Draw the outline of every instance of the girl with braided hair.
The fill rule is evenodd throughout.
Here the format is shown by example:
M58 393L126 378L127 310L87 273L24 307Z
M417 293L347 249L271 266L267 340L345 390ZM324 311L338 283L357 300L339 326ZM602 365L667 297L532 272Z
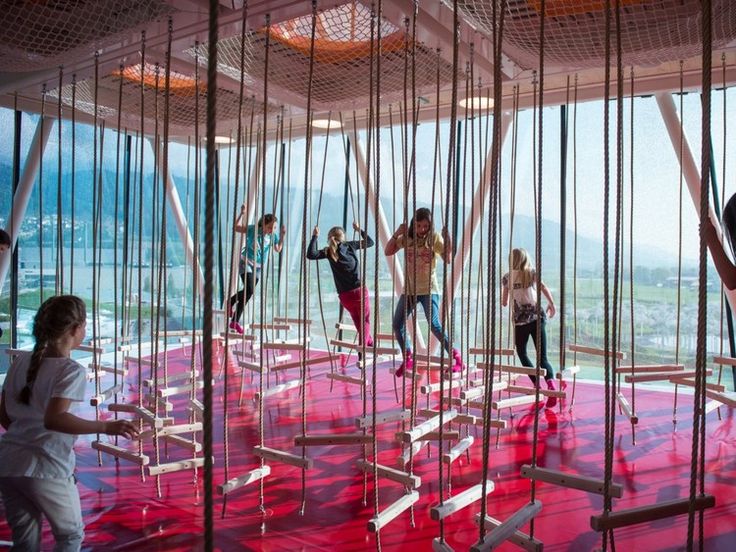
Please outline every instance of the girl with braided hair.
M345 230L341 227L332 227L328 233L328 246L323 249L317 249L317 241L319 234L319 227L315 226L305 258L312 260L328 259L332 272L340 303L350 315L357 330L359 341L369 347L373 345L370 327L370 302L368 290L361 280L359 257L357 251L372 247L374 243L373 239L354 222L353 229L360 233L361 239L354 241L346 241Z
M79 346L85 337L86 315L84 302L75 295L53 296L44 302L35 315L33 326L35 345L32 352L18 354L7 374L0 399L0 423L6 431L0 439L0 488L8 523L12 531L14 550L40 550L42 517L46 517L50 524L56 543L54 551L75 551L80 549L84 535L80 501L73 472L75 467L74 445L77 435L100 433L135 438L139 432L130 420L97 421L80 418L69 412L73 401L83 401L86 384L85 369L70 357L71 350Z

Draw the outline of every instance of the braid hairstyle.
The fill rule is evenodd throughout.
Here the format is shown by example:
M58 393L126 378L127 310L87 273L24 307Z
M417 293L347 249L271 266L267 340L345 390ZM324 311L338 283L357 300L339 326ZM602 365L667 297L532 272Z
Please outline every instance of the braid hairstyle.
M335 262L338 260L338 248L339 244L345 241L345 232L343 228L339 226L335 226L330 229L328 233L328 245L324 251L327 256Z
M84 302L78 297L71 295L62 295L49 298L39 308L34 318L33 327L33 334L35 342L26 379L26 384L19 394L18 401L24 404L29 404L34 383L48 344L56 341L85 322L86 318L86 310Z

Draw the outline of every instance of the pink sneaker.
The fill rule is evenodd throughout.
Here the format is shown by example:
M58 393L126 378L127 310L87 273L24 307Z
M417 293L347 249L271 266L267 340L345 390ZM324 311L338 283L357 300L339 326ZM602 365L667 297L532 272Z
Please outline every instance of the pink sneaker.
M466 368L462 361L461 355L459 349L452 349L452 353L455 363L451 371L454 373L460 372Z
M373 347L374 343L372 337L368 337L366 340L366 347Z
M550 409L555 407L557 403L557 398L552 396L548 397L545 407ZM556 390L555 382L551 379L547 380L547 386L549 390L554 391Z
M413 357L411 351L407 351L403 361L399 367L395 372L395 377L403 377L405 371L413 369Z
M231 321L229 325L229 328L233 330L237 333L242 335L244 333L244 329L243 328L239 323L235 321Z

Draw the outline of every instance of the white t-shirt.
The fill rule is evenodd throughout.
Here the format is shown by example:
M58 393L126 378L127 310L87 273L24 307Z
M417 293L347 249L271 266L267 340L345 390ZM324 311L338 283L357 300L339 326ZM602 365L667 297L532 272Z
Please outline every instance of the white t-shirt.
M546 315L544 309L537 310L537 293L535 284L536 274L535 270L531 270L531 284L527 287L523 287L520 280L521 276L520 272L514 269L510 272L503 275L502 280L502 286L509 288L509 293L513 302L513 319L515 325L524 325L536 321L537 319L546 320ZM509 287L512 280L513 282L513 288Z
M47 358L43 359L33 386L29 405L21 404L17 398L25 384L31 356L31 352L19 354L9 370L4 383L5 409L11 421L9 428L0 439L0 477L68 478L72 475L75 465L75 457L73 449L77 436L49 430L44 427L44 413L51 398L62 398L78 401L84 400L86 383L85 370L80 364L69 358Z

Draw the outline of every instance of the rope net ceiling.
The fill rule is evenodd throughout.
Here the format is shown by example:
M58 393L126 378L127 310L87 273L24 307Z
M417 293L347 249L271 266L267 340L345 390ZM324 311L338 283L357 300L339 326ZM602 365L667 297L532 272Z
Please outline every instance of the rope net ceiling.
M317 14L312 98L317 104L334 109L363 108L368 106L369 91L371 36L371 9L358 2L352 2ZM309 60L311 36L311 14L271 26L268 84L304 99L305 105L308 91ZM383 102L403 98L404 82L404 30L384 19L380 22L382 37L381 78L381 94ZM437 65L439 61L441 87L452 82L452 65L440 58L436 52L420 44L416 44L416 85L419 90L435 89L437 79ZM262 28L246 34L244 45L246 84L251 86L264 80L266 29ZM239 81L241 46L240 35L218 41L218 70ZM206 64L207 48L205 44L198 50L201 58ZM194 48L188 51L194 56Z
M122 97L121 110L126 118L126 123L134 122L139 126L141 107L141 65L137 64L98 78L98 88L97 115L110 123L116 123L120 86L122 78ZM201 83L197 86L193 77L171 70L169 93L169 124L183 131L191 132L196 122L203 126L206 121L206 85ZM161 125L164 119L165 96L164 92L165 80L164 68L146 63L143 75L143 107L146 131L152 131L156 118ZM224 129L235 128L238 114L239 94L228 89L218 88L217 93L218 124L222 123ZM76 110L95 115L95 82L93 78L76 83ZM263 104L245 96L243 103L243 117L248 117L254 108L256 116L263 113ZM62 103L68 107L72 106L72 84L62 86ZM56 89L47 94L54 99L59 97ZM199 113L195 107L197 95L199 99ZM275 112L275 108L270 108L269 112Z
M0 71L20 72L51 68L89 58L94 51L119 40L122 35L138 29L175 10L162 0L61 0L51 1L29 0L17 0L12 2L3 2L0 12Z
M701 0L620 0L621 12L621 35L624 65L648 66L690 58L701 54ZM599 68L605 66L605 0L547 0L545 23L545 66L558 69ZM536 68L539 63L539 41L541 18L541 0L507 0L504 27L504 53L524 69ZM736 0L712 0L713 22L713 49L724 47L736 37ZM490 36L493 28L493 0L457 0L464 18ZM615 18L612 10L611 25L612 64L615 64Z

